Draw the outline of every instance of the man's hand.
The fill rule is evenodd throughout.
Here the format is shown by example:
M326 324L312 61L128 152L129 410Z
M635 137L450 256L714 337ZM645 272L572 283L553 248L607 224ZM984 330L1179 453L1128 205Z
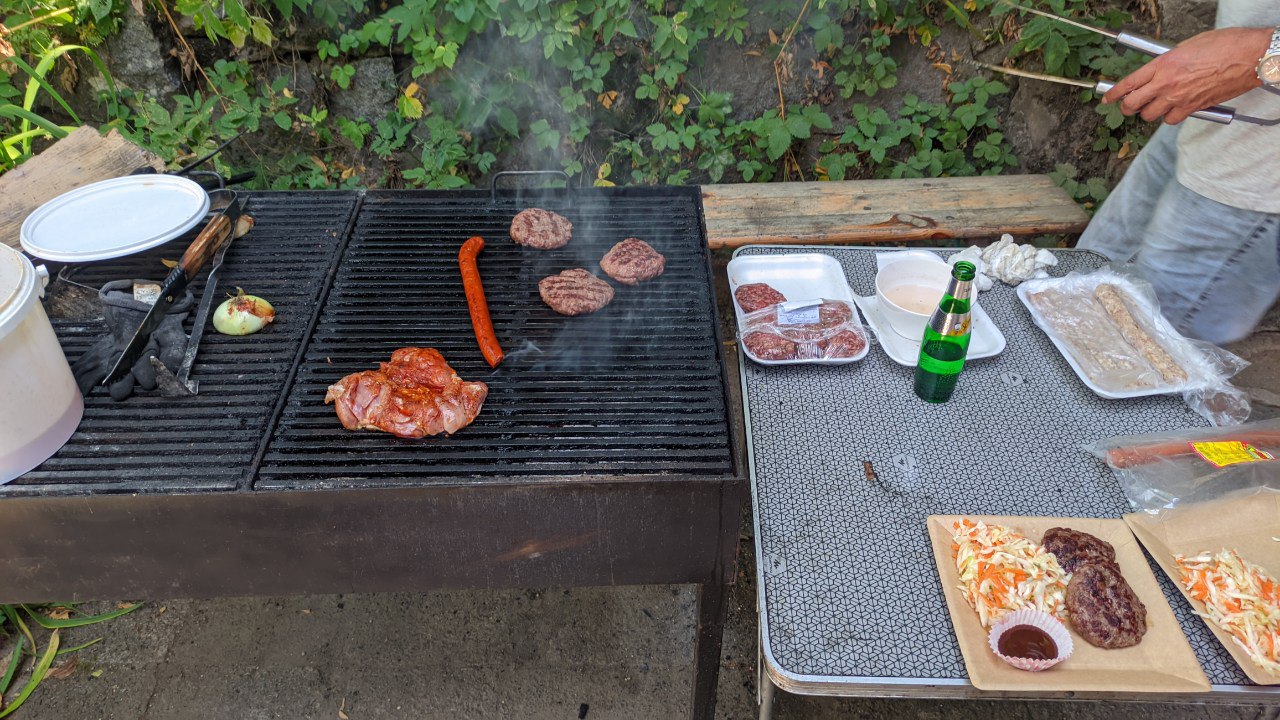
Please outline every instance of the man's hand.
M1256 73L1257 63L1269 45L1273 28L1225 28L1205 32L1194 36L1163 55L1155 58L1123 79L1104 95L1103 102L1119 102L1124 115L1140 114L1143 119L1153 121L1163 117L1165 124L1181 123L1193 112L1227 101L1261 85Z

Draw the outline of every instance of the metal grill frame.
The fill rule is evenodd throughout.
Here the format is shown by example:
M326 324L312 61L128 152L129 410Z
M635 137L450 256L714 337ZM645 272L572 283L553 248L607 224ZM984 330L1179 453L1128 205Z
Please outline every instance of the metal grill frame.
M434 590L439 589L693 583L699 585L691 718L712 720L729 586L734 582L741 506L747 490L740 420L732 415L713 287L707 285L732 470L710 476L668 473L639 476L510 477L482 484L462 477L455 482L388 488L311 486L292 490L257 489L253 483L290 393L280 391L251 462L232 489L142 492L119 484L92 491L63 484L0 494L0 602L71 601L102 598L159 598ZM326 274L304 337L312 336L351 236L349 224ZM711 275L698 188L618 189L618 194L666 192L693 201L709 279ZM292 387L309 342L300 342L283 384ZM366 193L332 192L334 200L355 198L354 223ZM419 191L418 197L456 197L460 193Z

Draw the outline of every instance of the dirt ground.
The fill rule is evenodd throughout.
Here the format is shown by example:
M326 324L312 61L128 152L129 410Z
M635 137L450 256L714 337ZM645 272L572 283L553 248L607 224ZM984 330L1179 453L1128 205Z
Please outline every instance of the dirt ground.
M66 679L47 680L15 718L70 720L325 719L454 718L586 719L679 718L687 712L693 661L694 589L688 585L638 587L480 591L209 600L154 600L133 614L68 636L68 645L103 635L104 641L79 653L77 668ZM774 717L779 720L853 718L1108 720L1259 720L1280 718L1280 694L1270 705L1165 705L1142 703L955 701L806 697L777 692ZM721 666L718 719L739 720L756 716L756 629L753 543L749 507L743 516L738 582L733 590ZM1280 405L1280 307L1251 338L1230 348L1255 363L1237 380L1254 396L1256 417L1274 417Z

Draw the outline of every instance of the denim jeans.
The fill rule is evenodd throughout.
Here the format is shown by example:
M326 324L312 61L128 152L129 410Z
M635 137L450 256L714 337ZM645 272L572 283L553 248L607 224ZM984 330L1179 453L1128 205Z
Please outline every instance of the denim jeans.
M1280 215L1244 210L1210 200L1182 186L1175 178L1177 126L1162 125L1132 164L1113 193L1105 201L1081 237L1078 246L1102 253L1118 264L1127 263L1154 286L1164 315L1182 334L1221 345L1247 337L1280 295Z

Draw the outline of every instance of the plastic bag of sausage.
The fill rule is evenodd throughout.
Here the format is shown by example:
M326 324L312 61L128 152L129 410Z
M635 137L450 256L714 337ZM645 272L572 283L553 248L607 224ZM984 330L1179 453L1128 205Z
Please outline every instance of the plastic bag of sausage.
M1044 331L1082 381L1098 395L1113 400L1160 394L1180 395L1191 408L1217 426L1239 425L1249 417L1251 409L1247 394L1230 384L1229 379L1249 365L1248 361L1210 343L1184 337L1163 317L1153 286L1135 274L1106 267L1087 273L1074 272L1059 278L1034 279L1020 284L1017 293L1038 326Z
M816 299L809 301L781 303L747 314L741 332L741 340L749 358L764 364L779 364L803 362L834 364L856 361L866 355L868 344L868 337L852 304L840 300Z
M1215 500L1232 493L1250 489L1267 488L1280 491L1280 418L1228 427L1184 429L1166 432L1110 438L1085 446L1086 450L1105 462L1114 472L1126 496L1136 509L1152 512L1185 504Z

